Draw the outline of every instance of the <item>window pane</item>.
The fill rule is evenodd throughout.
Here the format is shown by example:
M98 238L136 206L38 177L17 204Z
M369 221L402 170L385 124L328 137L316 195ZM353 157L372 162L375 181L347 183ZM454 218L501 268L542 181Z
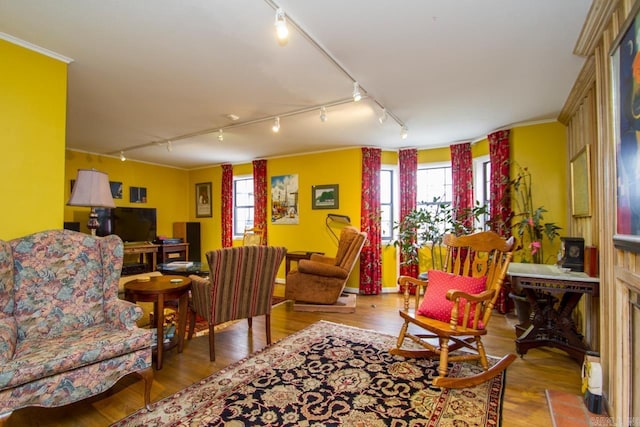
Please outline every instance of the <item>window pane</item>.
M235 236L243 236L245 228L253 227L254 213L254 209L253 178L241 178L234 180L234 192L233 197L234 205L233 228L233 232Z
M389 240L392 238L393 228L393 171L383 169L380 173L380 201L381 199L380 214L381 236L382 240Z
M438 198L440 202L451 202L452 198L452 184L451 167L438 167L434 168L426 168L418 169L417 174L417 196L418 204L432 203L435 198Z

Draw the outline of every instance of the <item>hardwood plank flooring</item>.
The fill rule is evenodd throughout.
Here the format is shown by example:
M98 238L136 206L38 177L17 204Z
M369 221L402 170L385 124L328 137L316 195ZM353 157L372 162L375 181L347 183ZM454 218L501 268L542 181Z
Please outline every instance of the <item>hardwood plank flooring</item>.
M575 394L580 394L580 366L563 352L555 349L540 348L530 350L524 358L519 358L508 368L503 411L503 427L546 426L552 425L544 389L564 391ZM152 390L152 402L161 399L223 368L244 358L265 346L264 316L253 321L253 331L249 331L246 320L238 322L216 333L216 362L209 362L208 339L205 335L186 342L183 353L178 354L176 348L165 353L163 370L155 371L155 378ZM73 404L58 408L46 408L32 407L15 411L7 421L5 426L68 426L99 427L106 426L135 411L143 405L143 383L135 374L122 379L110 390L98 396ZM374 296L358 296L356 313L294 312L292 301L274 307L272 314L272 337L275 342L321 319L390 334L396 336L402 323L397 311L402 307L402 297L396 293ZM483 340L488 354L498 356L515 351L514 334L515 316L495 314L490 322L491 332ZM283 293L282 286L277 286L276 295Z

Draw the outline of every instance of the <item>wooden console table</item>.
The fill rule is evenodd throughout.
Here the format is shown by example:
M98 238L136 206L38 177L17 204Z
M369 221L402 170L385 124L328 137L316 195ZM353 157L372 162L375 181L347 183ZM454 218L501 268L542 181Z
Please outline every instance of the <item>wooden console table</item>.
M572 312L583 294L591 296L598 296L599 288L599 279L588 275L582 272L562 272L557 266L553 265L522 263L510 263L508 273L515 288L520 288L524 290L533 310L528 327L516 340L516 350L522 357L529 349L543 346L556 347L565 351L582 365L585 353L590 348L584 343L582 335L577 332L572 316ZM540 292L551 294L563 294L559 299L549 297L544 305L539 305Z
M142 258L143 263L147 265L147 271L155 271L157 263L157 256L159 245L148 243L144 243L140 244L124 244L124 254L127 255L135 254Z

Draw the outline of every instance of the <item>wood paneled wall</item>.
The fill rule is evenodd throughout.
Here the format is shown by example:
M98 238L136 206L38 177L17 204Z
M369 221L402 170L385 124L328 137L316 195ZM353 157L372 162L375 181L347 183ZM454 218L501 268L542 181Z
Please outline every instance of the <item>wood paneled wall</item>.
M591 144L592 166L593 215L588 218L571 218L569 222L572 235L584 236L586 244L593 244L599 248L600 294L598 305L600 316L599 334L600 338L599 346L603 371L603 393L609 415L615 419L616 425L629 425L632 416L639 417L630 411L632 399L640 399L640 390L636 390L638 379L633 376L631 370L631 359L638 356L631 354L631 330L630 299L634 292L640 292L640 258L637 254L617 249L613 243L616 213L616 165L610 61L612 44L631 12L635 1L594 0L576 48L576 53L587 56L587 60L560 116L560 120L568 126L568 159L572 159L586 144Z

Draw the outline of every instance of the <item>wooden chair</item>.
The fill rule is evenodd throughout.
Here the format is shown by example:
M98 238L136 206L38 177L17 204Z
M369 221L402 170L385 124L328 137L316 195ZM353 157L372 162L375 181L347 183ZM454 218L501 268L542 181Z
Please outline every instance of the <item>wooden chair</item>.
M446 249L445 271L432 270L428 272L429 280L425 281L405 276L399 278L400 285L405 287L404 307L399 313L404 321L395 348L389 350L391 354L414 358L421 357L439 358L439 376L432 381L434 386L448 388L460 388L473 386L489 380L507 368L516 358L516 354L508 354L490 368L481 338L485 333L512 257L513 239L506 240L493 232L487 231L459 237L448 234L443 238ZM484 372L471 376L457 378L447 377L448 362L479 360ZM417 344L422 348L404 348L406 338ZM422 333L408 333L410 324L420 329ZM417 285L415 295L409 295L409 284ZM450 353L462 348L468 350L452 354ZM415 306L411 308L410 299L414 299Z
M265 238L264 228L255 227L250 228L246 228L244 232L243 239L243 246L266 245Z

